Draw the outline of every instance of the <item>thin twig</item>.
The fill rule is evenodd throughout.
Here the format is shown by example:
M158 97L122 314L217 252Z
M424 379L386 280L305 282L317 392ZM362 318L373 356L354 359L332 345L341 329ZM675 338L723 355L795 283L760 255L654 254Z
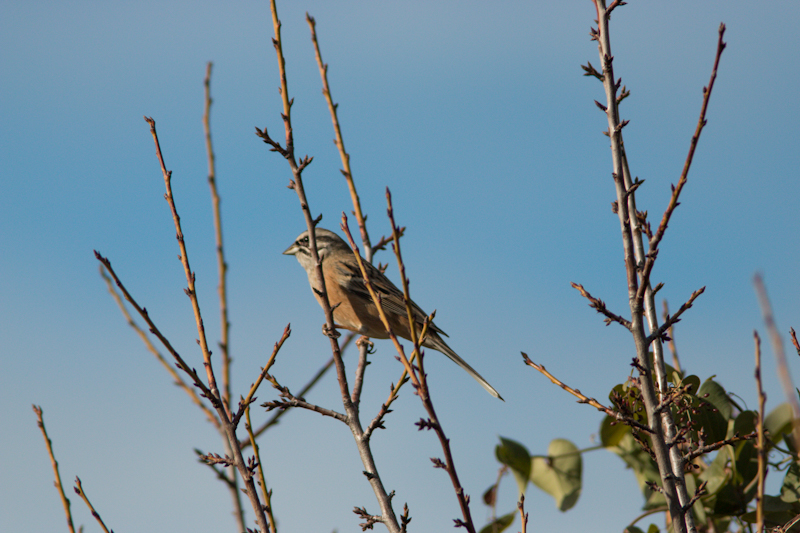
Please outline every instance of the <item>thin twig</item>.
M755 431L745 435L734 435L733 437L719 441L703 446L698 447L685 454L685 463L689 463L697 458L717 450L725 446L748 440L752 440L757 439L757 433Z
M241 476L245 486L243 490L248 496L259 527L263 532L267 530L267 519L257 493L252 471L252 465L247 464L238 445L235 426L231 418L230 406L222 398L216 382L205 332L195 285L195 275L190 266L184 238L171 187L171 172L167 170L156 131L155 122L152 118L145 117L154 140L157 155L165 182L166 192L165 196L171 211L181 252L179 257L187 279L187 287L184 291L191 300L199 337L197 341L201 348L207 378L208 386L202 384L193 369L189 369L162 335L154 329L153 331L176 358L184 371L188 372L215 408L226 440L226 449L232 455L233 463ZM122 286L111 269L109 262L96 253L98 259L104 262L107 268L130 302L134 303ZM136 306L143 318L151 324L146 312Z
M335 419L349 425L350 421L348 415L340 413L334 410L322 407L311 403L302 398L294 396L287 387L282 386L273 376L267 374L265 377L279 393L281 400L271 401L260 404L269 411L276 409L284 410L295 407L301 408L321 414Z
M666 443L668 439L673 439L676 433L670 410L663 410L659 415L656 410L658 403L656 391L653 382L655 377L661 391L666 392L663 361L659 343L653 348L658 348L655 365L651 362L649 344L644 329L644 320L646 316L652 332L658 328L649 274L656 256L658 239L653 242L646 260L643 252L642 229L635 206L635 190L641 183L631 181L621 133L627 122L620 119L619 105L623 98L617 94L621 83L614 74L609 26L610 12L623 2L614 2L607 9L605 0L594 0L597 13L597 28L591 31L592 39L597 41L602 68L602 78L606 99L605 112L607 117L613 168L612 175L617 195L616 210L619 219L624 253L629 305L631 312L630 323L637 356L642 395L647 412L649 425L653 432L651 440L653 453L661 476L663 493L668 504L673 525L677 533L685 533L695 529L693 518L685 506L691 499L685 488L684 473L681 468L682 460L676 446L671 448ZM639 269L649 264L648 270Z
M374 250L371 245L366 225L366 217L363 213L353 177L350 162L350 156L346 151L337 112L338 105L333 102L327 75L328 65L323 62L316 32L316 21L306 12L306 20L309 26L316 59L319 68L323 90L322 91L329 109L335 135L334 142L339 152L343 167L341 171L346 181L354 208L353 212L358 223L366 260L371 263L373 259ZM368 350L366 345L360 345L359 350L359 363L357 367L356 378L351 396L354 403L358 404L360 400L361 387L363 383L363 376L366 369Z
M194 385L201 390L201 396L208 398L217 407L219 402L200 378L195 370L189 366L173 347L166 337L162 334L150 317L146 309L140 306L130 294L118 277L111 265L110 261L98 252L94 251L96 257L102 264L108 273L109 273L127 301L132 305L146 323L150 332L157 337L162 344L176 361L178 367L186 373L191 378Z
M229 406L231 397L230 372L229 338L230 324L228 317L227 296L227 264L224 253L220 199L216 182L215 157L212 142L210 124L210 113L212 101L210 90L212 63L208 61L204 86L205 92L203 122L208 163L208 180L212 201L219 280L218 285L218 291L220 310L220 318L221 340L219 345L221 353L221 369L223 386L222 393L223 399Z
M324 330L329 338L345 413L346 420L356 442L367 477L381 508L381 520L391 533L399 533L401 529L391 503L391 497L384 487L372 454L368 440L364 439L359 416L358 405L353 403L338 340L339 334L336 330L331 307L326 288L322 265L317 248L315 226L320 219L312 217L302 180L302 171L313 160L308 155L299 161L295 159L291 118L292 99L289 99L284 57L280 32L281 24L278 16L275 0L270 0L274 32L273 42L277 56L281 81L281 93L283 104L282 116L286 135L286 143L284 148L268 136L267 130L257 130L257 134L276 151L282 155L290 165L292 176L289 187L296 191L306 223L312 260L315 265L316 282L316 290L325 315L326 324Z
M90 510L92 515L98 522L102 528L106 533L113 533L113 530L109 530L104 523L102 519L89 500L82 487L80 479L76 476L74 490L83 500L87 506Z
M706 114L717 73L722 53L726 46L723 39L726 28L724 24L719 24L717 49L713 67L708 85L703 88L703 102L695 132L691 140L689 149L682 172L677 184L673 189L671 198L656 232L649 242L649 254L642 273L642 280L649 280L649 275L653 267L659 244L663 237L673 212L679 204L678 200L681 192L687 181L689 171L699 139L703 129L707 123Z
M380 310L381 317L390 336L395 341L398 352L415 385L419 396L428 415L428 420L420 420L417 424L420 429L433 429L438 438L444 455L444 462L437 459L433 460L435 466L443 466L447 471L462 512L462 519L455 519L456 525L465 527L469 533L475 533L475 527L473 523L469 506L469 498L459 480L449 441L435 410L427 384L424 368L424 358L420 349L424 336L417 337L415 315L409 289L408 280L403 262L398 232L399 228L395 222L392 203L391 194L387 187L386 191L387 205L387 214L392 227L392 231L394 239L393 246L400 274L409 325L409 336L414 345L413 352L418 354L418 372L415 377L410 363L405 360L405 353L397 340L381 307L380 300L369 283L368 287L374 302ZM359 261L363 276L367 278L363 264ZM423 326L423 332L430 322L430 317ZM347 218L343 216L343 227L346 228ZM352 245L352 236L347 232Z
M360 404L360 399L363 387L364 378L367 366L369 365L368 356L371 352L372 344L367 337L362 337L355 343L359 349L359 356L354 383L351 395L352 402L356 405Z
M655 332L650 334L647 338L648 343L663 340L663 336L666 331L670 330L674 324L680 321L680 316L687 310L691 308L697 297L704 293L706 287L701 287L701 288L693 292L690 297L679 309L673 316L667 315L664 322Z
M667 332L669 337L668 344L672 357L673 366L678 373L682 372L675 342L674 329L674 323L670 325ZM669 308L666 298L663 302L663 319L666 320L669 316Z
M419 390L420 384L420 378L417 372L414 371L396 335L392 329L382 305L380 297L375 290L369 277L358 247L355 243L349 228L346 214L342 212L342 219L341 228L346 235L363 278L363 281L373 301L389 337L394 344L396 349L400 355L400 359L403 365L408 372L414 384L415 389Z
M602 300L595 298L589 293L584 288L582 285L572 282L571 286L580 292L582 296L588 299L590 302L589 306L595 309L599 313L604 315L607 317L605 321L606 325L608 325L612 322L616 322L620 324L624 327L629 330L631 329L631 325L630 321L620 316L615 314L607 309L605 304Z
M203 124L208 162L208 180L212 201L218 269L218 293L220 312L220 341L218 345L221 353L222 401L231 410L231 393L230 370L232 361L230 355L230 323L228 317L227 292L227 264L224 253L220 198L217 187L216 179L215 158L212 141L210 122L210 114L212 102L210 86L212 67L212 63L208 61L204 83L204 103ZM242 531L246 529L244 514L239 487L237 469L230 466L228 470L231 483L229 487L234 505L238 529ZM226 450L232 454L224 432L221 432Z
M201 348L209 388L212 395L212 401L220 401L220 394L213 371L210 352L207 341L195 285L195 275L190 266L188 255L178 213L172 192L171 181L171 173L166 167L157 134L155 121L149 117L145 117L155 144L157 156L160 164L165 183L166 191L165 198L169 205L175 226L180 252L179 258L182 264L187 281L187 287L185 291L191 301L198 332L198 342ZM226 403L221 403L229 418L230 411Z
M528 513L525 512L524 507L524 494L521 494L518 504L518 508L520 513L521 519L521 533L526 533L528 520Z
M135 331L147 348L156 358L170 375L173 379L173 383L184 391L188 395L190 399L206 416L207 420L219 430L221 429L220 421L214 413L202 400L194 388L188 385L175 368L158 350L146 334L133 319L123 302L119 294L114 288L114 283L110 277L106 274L106 268L103 262L100 267L100 274L106 283L109 292L117 304L125 319L129 326Z
M62 503L65 513L69 530L71 533L75 533L75 530L70 508L71 504L70 500L66 497L60 475L58 463L55 457L52 446L52 442L47 433L43 419L43 409L39 406L33 404L33 410L36 414L37 418L37 424L43 435L48 453L54 473L55 478L54 485L59 492Z
M301 389L297 394L298 397L304 397L319 381L334 364L334 360L332 356ZM280 418L288 411L280 410L253 432L256 438L273 426L278 424ZM344 356L346 349L357 334L351 332L345 337L345 341L340 345ZM249 439L245 441L240 441L240 447L243 449L251 445Z
M756 498L757 531L764 531L764 504L766 465L766 441L764 431L765 409L766 398L763 391L761 373L761 342L758 333L754 330L755 350L755 377L757 388L759 408L758 414L757 425L758 439L757 443L758 457L758 486Z
M788 366L783 341L776 325L772 308L763 279L760 274L755 274L754 279L754 284L770 340L776 359L778 376L787 400L793 409L793 417L795 421L800 419L800 405ZM800 442L800 426L793 421L793 434L796 442Z
M792 526L799 522L800 522L800 513L794 517L782 526L775 529L775 533L780 533L789 532Z
M281 338L274 346L273 351L265 366L262 369L257 379L252 385L246 397L240 401L239 408L233 419L234 425L238 425L239 421L246 410L254 400L254 396L256 392L263 380L268 374L268 372L273 365L279 351L292 332L289 323L285 328Z
M253 432L250 417L250 409L248 405L245 411L246 428L258 467L259 482L262 490L262 498L264 501L265 510L267 514L271 533L277 533L276 521L275 521L271 502L272 490L267 488L263 465L260 455L260 451L255 439L255 436Z
M598 402L596 399L585 396L580 391L569 386L561 381L549 372L545 367L534 362L530 359L526 353L521 352L525 364L537 370L549 379L553 383L574 396L579 399L577 403L582 403L590 405L618 421L648 433L652 433L651 428L629 417L625 416L621 413Z
M306 12L306 20L309 27L322 82L322 91L329 109L333 125L335 136L334 142L339 152L343 167L341 171L346 180L354 208L353 212L358 223L363 243L366 260L372 262L373 249L371 245L365 222L366 218L363 213L353 178L350 163L350 156L346 151L337 112L338 104L333 102L327 77L328 65L323 62L316 32L316 20Z

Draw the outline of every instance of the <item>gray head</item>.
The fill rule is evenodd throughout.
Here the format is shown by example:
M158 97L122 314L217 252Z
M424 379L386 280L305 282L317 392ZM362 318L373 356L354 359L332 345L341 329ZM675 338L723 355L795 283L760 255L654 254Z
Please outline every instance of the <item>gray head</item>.
M315 237L318 253L321 260L323 260L335 251L345 251L352 254L352 251L346 242L333 232L329 230L317 227L315 230ZM314 266L310 248L309 235L309 231L305 231L298 236L293 244L282 253L285 255L294 255L306 271L310 271Z

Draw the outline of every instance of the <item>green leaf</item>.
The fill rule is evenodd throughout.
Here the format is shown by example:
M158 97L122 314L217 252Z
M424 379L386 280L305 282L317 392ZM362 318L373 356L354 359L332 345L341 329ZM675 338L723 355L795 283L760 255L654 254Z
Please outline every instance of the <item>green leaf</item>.
M518 484L520 493L524 494L531 472L531 459L530 454L525 446L513 440L500 437L501 444L496 447L495 451L497 460L510 468Z
M602 421L600 429L600 438L601 444L605 447L617 446L623 437L631 431L625 423L617 421L615 418L607 415Z
M659 493L653 493L647 485L648 482L660 484L660 476L655 463L647 452L641 449L640 445L635 441L632 435L628 432L617 446L608 449L622 458L625 463L633 470L640 489L647 500L645 507L647 509L656 507L665 503L664 497Z
M756 411L742 411L736 418L734 424L733 431L741 436L743 436L752 433L756 429L755 425L757 420L758 414Z
M793 462L787 471L781 489L781 493L780 497L782 501L792 503L800 501L800 466L797 462Z
M639 528L635 526L627 526L623 531L623 533L644 533L644 531Z
M687 391L688 394L697 395L698 391L701 387L701 382L699 377L695 375L690 375L680 381L675 383L676 386L680 386L691 385L691 386Z
M691 396L694 413L691 417L698 421L706 436L706 442L716 442L726 439L728 426L727 420L717 407L710 401L710 397L703 398L703 394L696 396ZM692 438L697 438L693 431Z
M482 528L479 533L499 533L503 531L509 527L514 521L518 513L516 512L512 512L497 518Z
M729 470L727 467L728 460L732 457L733 452L733 448L728 445L720 449L711 463L699 476L700 481L707 481L706 490L709 497L714 497L721 488L727 483L730 478Z
M712 404L727 422L732 416L732 406L729 398L724 388L712 379L707 379L702 385L696 394L700 398Z
M770 529L783 526L794 517L800 514L800 504L795 503L791 504L784 501L777 497L765 495L764 500L764 511L765 525ZM741 516L741 519L750 523L755 523L757 518L756 511L751 511ZM796 532L798 530L796 525L788 531Z
M736 482L745 485L749 485L752 480L757 476L758 470L757 450L753 441L747 441L740 444L736 449L736 457L735 464L737 477Z
M533 483L553 497L559 510L565 511L573 507L579 498L582 486L582 459L578 448L572 443L565 439L555 439L549 444L547 457L536 457L532 458L530 478Z
M782 403L775 408L765 417L764 424L765 428L768 433L770 439L774 442L779 442L782 437L791 431L792 427L793 414L792 407L787 403Z

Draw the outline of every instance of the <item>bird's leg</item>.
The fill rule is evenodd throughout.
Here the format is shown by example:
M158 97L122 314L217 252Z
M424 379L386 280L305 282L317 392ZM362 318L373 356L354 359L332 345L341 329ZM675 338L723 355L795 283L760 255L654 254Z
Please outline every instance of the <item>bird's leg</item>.
M369 337L365 336L361 336L356 342L357 347L366 346L367 348L367 353L370 354L376 353L374 351L374 343L370 341Z

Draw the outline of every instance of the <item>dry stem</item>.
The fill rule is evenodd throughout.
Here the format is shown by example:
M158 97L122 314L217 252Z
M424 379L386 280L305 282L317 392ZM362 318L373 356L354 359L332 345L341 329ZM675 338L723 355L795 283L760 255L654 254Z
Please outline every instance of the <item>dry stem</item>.
M245 410L246 430L247 430L251 445L253 447L255 459L258 465L259 483L262 489L262 498L265 502L264 506L267 514L271 533L277 533L276 523L274 518L271 500L272 491L267 488L263 465L260 455L260 451L255 439L255 436L252 430L250 415L250 409L248 404Z
M280 75L283 110L282 116L287 140L284 147L270 138L266 130L256 132L262 139L285 158L290 166L293 178L289 185L297 194L306 222L312 259L316 267L317 286L326 320L326 329L330 342L343 404L345 411L344 420L348 425L355 439L366 474L381 508L381 520L392 533L400 532L400 526L391 505L391 498L385 489L378 473L369 443L361 426L357 404L350 395L345 369L337 339L340 335L335 329L332 310L326 290L321 261L317 250L315 230L316 223L320 220L312 217L302 180L302 171L313 160L307 156L298 162L295 158L290 110L293 101L289 99L284 57L280 32L281 24L278 16L275 0L270 0L274 31L273 43L276 51Z
M764 431L765 409L766 396L763 392L761 374L761 342L757 332L754 331L755 349L755 377L757 388L759 408L758 413L757 427L758 437L757 445L758 455L758 486L756 498L756 503L757 525L756 531L764 531L764 505L766 462L766 441Z
M87 506L90 510L92 515L98 522L102 528L105 533L109 533L109 529L107 528L99 514L95 509L89 500L82 487L81 480L77 477L76 477L74 490L83 500Z
M106 283L109 292L112 296L130 327L135 331L147 348L156 358L170 375L174 381L172 382L184 391L188 395L190 399L206 416L207 420L219 430L221 430L221 426L219 421L216 416L201 399L198 395L194 387L189 386L186 382L176 370L174 366L161 354L146 334L133 319L124 304L121 297L114 287L114 283L106 273L106 267L104 262L100 267L100 275Z
M345 148L337 113L338 105L333 102L327 77L328 65L323 62L316 33L316 20L307 13L306 19L311 31L311 37L315 51L315 55L320 72L325 99L328 106L332 121L335 135L335 143L339 152L343 167L342 172L346 180L354 208L353 212L358 223L363 243L366 260L372 262L373 251L365 224L366 218L363 213L352 175L350 163L350 157Z
M230 412L231 400L230 367L231 366L229 333L230 325L228 314L226 282L227 272L227 265L224 254L220 201L216 181L215 158L211 136L210 113L212 101L210 87L212 63L208 61L204 83L204 105L203 124L208 162L208 181L211 193L219 279L218 284L218 294L220 310L220 341L222 385L221 400ZM227 471L230 483L228 484L233 502L237 523L240 530L246 529L236 469L231 467ZM231 451L223 433L223 441L227 452Z
M210 112L212 101L210 93L210 83L212 64L210 61L207 65L206 76L204 82L205 93L203 123L209 171L208 180L212 201L219 278L218 285L218 293L220 305L220 322L221 340L219 345L222 359L221 364L223 387L222 393L224 402L230 406L230 374L229 337L230 323L228 319L227 294L227 265L224 254L220 200L216 183L215 158L211 137L210 120Z
M185 291L191 301L198 332L198 342L201 348L208 383L212 395L209 399L213 402L220 402L221 398L216 382L211 361L211 353L208 346L195 285L195 274L191 269L184 238L171 187L171 171L167 170L156 131L155 122L151 117L144 117L150 126L150 131L154 140L157 155L165 182L166 191L165 198L169 204L176 230L176 237L179 243L180 253L179 258L182 264L187 281L187 287ZM221 403L228 416L230 416L229 408L225 403Z
M54 473L55 479L54 484L59 492L66 516L68 528L71 533L75 533L75 530L70 510L71 504L70 500L66 497L60 475L58 463L55 458L52 446L52 442L47 433L43 419L43 409L39 406L33 405L33 409L37 417L37 424L43 435L48 453Z
M578 403L582 403L590 405L618 421L648 433L652 432L649 427L629 417L623 415L617 411L601 404L595 399L583 395L580 391L569 386L561 381L549 372L545 367L534 362L530 359L526 353L521 352L525 364L534 368L547 377L550 381L569 393L578 398Z

